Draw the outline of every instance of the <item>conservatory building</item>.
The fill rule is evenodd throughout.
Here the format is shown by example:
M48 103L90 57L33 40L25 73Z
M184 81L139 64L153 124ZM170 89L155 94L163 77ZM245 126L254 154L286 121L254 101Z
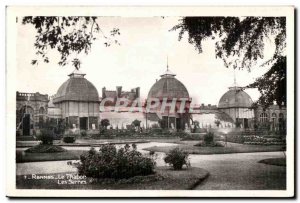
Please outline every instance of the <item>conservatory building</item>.
M75 128L83 130L93 130L98 128L99 116L99 104L100 104L98 92L94 85L89 81L85 78L85 74L78 70L76 70L69 74L69 79L62 84L59 88L57 92L53 97L52 101L53 105L52 107L54 112L61 112L61 118L65 120L68 125L72 128ZM57 113L55 114L57 117Z

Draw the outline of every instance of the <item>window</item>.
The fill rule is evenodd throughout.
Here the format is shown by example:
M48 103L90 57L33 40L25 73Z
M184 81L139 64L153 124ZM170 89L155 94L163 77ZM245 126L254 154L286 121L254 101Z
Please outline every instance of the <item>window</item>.
M279 113L279 117L280 119L284 119L284 117L283 113Z
M276 127L276 120L277 116L276 113L272 113L272 129L275 129Z
M283 113L279 113L279 119L278 117L279 127L280 132L281 131L285 131L285 127L286 123L285 122Z
M44 107L40 107L39 112L40 116L41 115L45 114L45 110Z
M284 121L284 117L283 113L279 113L278 123L279 122L281 125Z
M268 122L268 114L264 112L260 114L260 122L264 123L267 122Z

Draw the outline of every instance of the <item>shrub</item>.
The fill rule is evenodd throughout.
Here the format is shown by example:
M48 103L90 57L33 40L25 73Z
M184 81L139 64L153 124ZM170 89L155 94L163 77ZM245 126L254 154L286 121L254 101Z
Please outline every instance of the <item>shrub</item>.
M201 140L203 137L203 135L198 133L196 134L195 132L195 134L181 133L183 134L179 137L183 138L180 140L184 141L188 141Z
M43 143L41 144L48 145L52 145L53 143L54 138L54 134L53 130L47 129L41 129L40 133L41 134L37 135L37 140L39 140Z
M245 141L245 137L240 135L230 134L228 134L227 137L227 142L230 142L243 144Z
M141 121L136 119L132 122L132 125L136 127L140 127Z
M151 128L160 128L159 124L155 123L154 122L151 126Z
M75 136L64 136L63 138L63 142L68 143L74 143L76 139Z
M102 127L106 130L109 125L110 125L110 121L107 119L103 119L100 121L101 127Z
M200 143L194 145L194 146L201 147L224 147L224 144L223 144L219 142L214 142L208 145L207 146L204 142L200 142Z
M86 137L87 136L87 132L84 130L83 129L80 133L82 137Z
M186 152L182 150L177 147L168 152L165 157L164 160L167 164L171 165L175 170L181 170L184 164L185 165L188 167L190 166L190 163L188 157L189 156L188 152Z
M172 135L174 137L184 138L185 137L189 135L189 134L185 132L180 131L178 132L173 132Z
M150 128L150 133L155 135L156 134L161 135L163 131L161 128L152 128L151 130Z
M214 123L215 123L217 127L219 127L221 123L220 120L215 120Z
M87 152L80 156L80 162L77 166L79 174L84 175L88 177L99 178L127 179L136 176L144 176L154 174L155 161L148 157L144 157L141 153L137 151L135 147L132 149L128 144L123 147L117 149L115 145L102 145L98 153L93 147Z
M214 133L210 132L208 132L208 133L204 135L204 142L206 145L213 144L214 140Z
M42 144L44 145L37 145L27 149L26 151L25 149L25 152L32 153L54 153L63 152L67 151L67 150L59 146L51 145L46 145Z

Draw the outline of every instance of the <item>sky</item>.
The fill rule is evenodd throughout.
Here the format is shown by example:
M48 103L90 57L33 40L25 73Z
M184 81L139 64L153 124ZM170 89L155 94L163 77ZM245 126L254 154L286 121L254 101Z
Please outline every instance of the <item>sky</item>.
M146 98L149 90L162 73L166 71L168 57L169 69L176 74L176 78L182 82L188 90L194 104L208 104L217 105L221 97L234 82L234 71L225 67L221 59L216 59L214 45L215 41L209 40L203 41L203 52L199 54L192 44L188 43L186 34L181 41L178 41L178 31L169 31L174 25L178 24L180 18L170 17L127 18L121 17L101 17L98 22L104 33L109 34L110 30L116 27L120 29L121 34L117 39L120 45L115 44L109 47L104 46L102 38L93 43L91 51L88 55L80 55L81 63L81 71L86 73L86 78L95 85L98 90L100 97L103 86L108 90L115 90L117 86L123 86L123 90L128 91L136 87L141 87L141 97ZM62 67L57 64L59 55L54 51L48 51L50 63L40 63L36 66L31 65L31 60L36 58L34 46L35 36L36 32L32 25L22 25L19 20L18 26L17 45L17 91L24 92L39 92L50 96L56 93L61 84L68 79L68 75L75 69L70 65ZM247 70L236 70L235 72L237 83L242 86L249 84L268 70L267 67L258 67L272 55L275 47L270 39L266 44L265 51L265 59L258 61L257 65L251 69L251 73ZM259 93L256 89L245 91L251 96L254 101L258 99Z

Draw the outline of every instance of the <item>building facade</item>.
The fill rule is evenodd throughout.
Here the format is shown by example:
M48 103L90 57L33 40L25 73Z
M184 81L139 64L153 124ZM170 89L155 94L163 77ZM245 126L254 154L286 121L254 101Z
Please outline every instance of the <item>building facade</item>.
M69 128L84 130L95 130L99 129L100 119L109 119L112 128L122 128L131 124L137 118L141 123L141 127L146 128L159 125L163 128L178 130L191 129L195 122L201 128L229 128L256 129L258 128L267 130L285 132L286 128L286 107L276 105L272 105L265 109L260 106L254 108L252 99L243 89L235 83L220 98L218 105L203 105L191 107L191 99L188 91L184 84L177 79L175 74L171 72L167 66L166 72L162 74L160 79L153 84L148 93L146 101L141 103L140 98L140 87L134 88L129 91L123 91L121 86L117 86L115 90L106 90L106 87L102 88L102 96L100 99L96 87L89 81L85 78L85 74L78 70L73 71L69 76L69 79L60 86L56 94L49 98L47 94L16 92L17 105L16 112L16 127L18 135L32 135L34 130L39 128L47 119L54 119L58 122L63 121L67 124ZM127 105L118 107L118 111L109 107L116 107L118 99L123 99L127 101ZM158 105L153 108L152 101L158 101ZM99 104L106 99L103 109Z
M176 74L172 73L167 66L166 72L161 75L159 80L154 83L149 92L145 106L147 110L147 117L152 117L159 118L161 123L160 123L163 128L182 130L186 128L189 128L190 124L190 116L189 109L191 101L189 94L187 89L182 82L175 78ZM159 105L152 109L148 107L153 104L150 103L157 100L159 101ZM175 104L175 109L171 109L173 101ZM183 112L181 108L182 105L184 105ZM157 114L155 116L150 114ZM164 102L166 105L163 107Z
M78 70L76 70L69 74L69 79L61 85L57 92L53 97L52 100L54 107L53 111L60 109L61 119L64 119L67 124L70 128L74 128L82 130L94 130L98 129L99 125L99 106L100 102L98 92L94 85L89 81L85 78L85 74ZM56 112L59 113L59 111Z
M41 124L41 123L46 122L45 121L47 117L47 112L49 99L47 94L40 94L39 92L33 93L16 92L16 124L17 134L20 135L29 136L27 135L32 135L34 129L38 129Z
M272 131L276 131L285 132L286 130L286 115L287 115L286 111L286 107L277 105L272 105L265 109L261 106L258 106L255 111L255 119L257 126L257 128L263 128L268 129Z
M106 99L105 104L105 106L115 106L118 99L123 99L127 101L128 102L127 106L131 106L132 104L135 100L140 98L140 87L138 87L134 88L129 91L124 91L122 90L122 86L118 86L117 85L116 90L107 90L104 86L102 89L102 94L101 101L105 99Z
M248 128L252 127L251 125L254 118L254 111L252 107L253 103L253 102L250 96L245 92L244 92L242 88L236 85L236 83L231 87L229 87L229 90L220 98L218 106L218 110L225 113L230 117L237 127Z

